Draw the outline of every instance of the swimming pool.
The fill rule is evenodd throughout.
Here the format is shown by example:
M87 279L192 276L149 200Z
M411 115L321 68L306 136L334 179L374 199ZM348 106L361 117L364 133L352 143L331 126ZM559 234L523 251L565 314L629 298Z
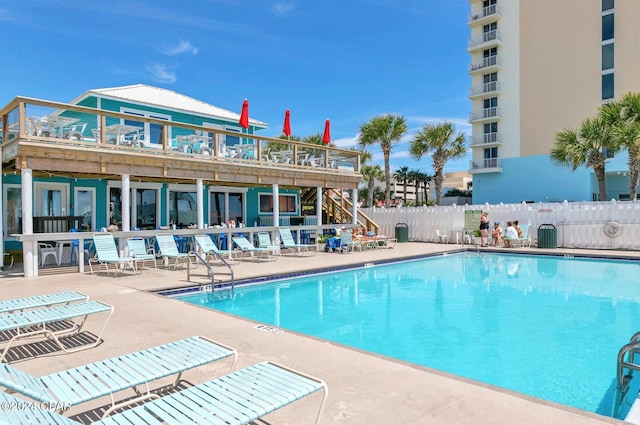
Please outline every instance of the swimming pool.
M543 399L610 416L618 351L640 327L640 286L637 282L640 262L519 255L462 253L424 259L303 277L236 289L234 296L225 298L209 293L181 296L181 300L248 318L284 329L288 329L495 385Z

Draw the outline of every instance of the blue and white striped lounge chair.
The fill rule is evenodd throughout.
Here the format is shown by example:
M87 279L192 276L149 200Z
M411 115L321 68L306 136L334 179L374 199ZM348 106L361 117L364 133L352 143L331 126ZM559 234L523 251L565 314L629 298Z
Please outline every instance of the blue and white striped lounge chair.
M59 406L65 404L69 407L106 396L127 389L132 389L137 393L136 397L118 403L111 397L111 406L103 415L108 416L113 410L151 399L160 398L156 393L152 393L148 382L172 376L177 376L171 388L175 388L185 371L223 359L233 357L233 362L229 371L233 370L237 361L237 353L235 349L221 344L202 336L195 336L133 353L127 354L39 377L35 377L12 366L5 364L0 364L0 386L48 406Z
M279 230L283 245L285 253L293 253L299 255L308 254L315 255L317 251L317 247L313 245L307 244L300 244L296 243L294 239L290 229L286 228L279 228Z
M217 259L217 256L224 259L230 263L234 263L237 262L237 255L238 251L230 250L223 250L219 249L211 238L207 235L195 235L195 240L197 245L202 252L205 253L207 261L216 262L220 263Z
M176 242L172 234L157 234L156 237L160 253L163 258L172 259L174 260L174 270L176 270L180 262L185 263L191 261L191 254L179 252Z
M278 256L280 253L280 246L272 245L271 238L269 232L258 232L257 237L258 235L258 248L264 248L269 249L274 256Z
M131 257L120 257L113 235L109 232L93 233L93 241L96 252L96 257L89 260L90 269L92 274L94 274L93 263L97 263L99 265L98 272L100 267L104 265L109 276L109 265L114 264L115 266L114 277L117 276L118 271L128 268L132 269L135 272L137 272L135 259Z
M13 336L8 340L0 355L0 363L4 360L13 343L21 339L32 338L36 336L42 336L50 339L56 343L62 351L69 353L94 347L102 342L101 337L114 311L113 307L98 301L88 301L40 309L24 311L0 316L0 332L12 332ZM109 313L102 329L93 343L68 348L60 341L58 337L79 333L84 325L88 316L101 313ZM51 325L66 320L70 325L61 329Z
M93 425L152 424L177 425L196 424L200 425L215 424L227 424L246 425L270 413L323 389L323 396L315 423L319 424L328 391L326 384L322 380L271 362L264 362L234 372L219 378L156 399L92 423ZM0 409L0 423L15 424L19 423L36 424L78 425L79 423L69 418L62 416L51 409ZM21 406L25 405L24 401L4 392L0 392L0 402L10 406L17 404ZM294 422L299 423L299 417Z
M154 248L148 248L147 250L145 239L141 237L131 237L127 239L128 255L135 259L136 263L141 263L141 268L140 270L144 269L144 265L146 261L153 262L155 268L157 268L156 256Z
M253 246L249 240L244 237L233 237L232 239L235 245L241 250L243 254L249 254L248 258L259 261L266 260L277 259L277 257L272 257L270 254L271 249L265 248L258 248ZM243 258L247 258L247 257L243 255Z
M0 314L11 313L61 304L69 304L75 302L86 301L90 298L82 293L74 291L61 292L41 295L22 298L5 300L0 301Z
M343 253L346 251L352 252L357 249L358 250L362 250L362 245L360 241L354 240L351 232L349 231L343 230L340 235L341 244L341 248Z

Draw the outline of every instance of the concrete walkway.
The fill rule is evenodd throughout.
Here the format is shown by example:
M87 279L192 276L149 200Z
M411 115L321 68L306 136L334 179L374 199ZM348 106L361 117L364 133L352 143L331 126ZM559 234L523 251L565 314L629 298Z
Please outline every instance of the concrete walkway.
M140 276L126 273L118 278L75 274L46 276L30 279L6 276L0 280L1 299L6 299L67 290L76 290L86 293L92 298L115 306L115 312L104 334L104 342L96 348L72 354L53 353L12 363L16 367L37 375L45 374L120 354L142 349L193 335L204 335L237 348L239 355L238 369L265 360L274 360L326 380L329 388L328 402L322 417L322 424L386 425L393 424L470 424L494 424L498 425L527 424L592 424L623 423L612 419L543 401L422 367L364 352L288 331L273 333L256 328L257 323L154 294L149 291L193 284L186 280L186 270L146 269ZM425 243L400 243L394 248L342 254L321 252L312 257L281 257L275 262L243 262L234 267L238 279L382 260L460 249L460 245L444 245ZM321 398L315 394L267 416L264 423L277 424L312 424ZM194 385L225 373L230 364L223 362L187 372L183 378ZM107 398L77 406L65 414L87 422L92 414L82 415L109 403ZM99 321L90 319L85 330L99 332ZM633 252L598 252L604 254L638 256ZM132 391L115 395L117 400L132 396ZM521 251L542 252L535 248L526 248ZM204 276L194 276L194 280L207 281ZM566 250L573 255L582 251ZM204 273L202 266L195 272Z

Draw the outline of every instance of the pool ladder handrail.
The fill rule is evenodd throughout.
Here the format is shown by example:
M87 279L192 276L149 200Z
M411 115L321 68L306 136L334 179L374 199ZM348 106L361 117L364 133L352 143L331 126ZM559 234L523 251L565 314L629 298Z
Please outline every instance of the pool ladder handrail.
M480 254L479 248L478 247L475 241L475 238L468 228L466 228L466 227L462 229L462 240L463 246L468 237L469 242L471 243L469 244L474 246L476 251Z
M614 413L616 408L624 403L631 381L633 378L633 372L640 369L640 364L636 360L636 354L640 354L640 332L636 332L630 339L630 342L626 344L619 350L617 358L617 367L615 397L613 405Z
M213 292L215 288L215 278L214 271L212 267L205 258L199 252L193 251L192 253L197 259L200 262L208 269L208 273L211 277L211 291ZM234 292L234 273L233 269L229 263L218 253L214 251L209 251L206 255L211 254L216 257L229 269L231 277L231 291ZM190 280L190 269L188 265L188 280Z

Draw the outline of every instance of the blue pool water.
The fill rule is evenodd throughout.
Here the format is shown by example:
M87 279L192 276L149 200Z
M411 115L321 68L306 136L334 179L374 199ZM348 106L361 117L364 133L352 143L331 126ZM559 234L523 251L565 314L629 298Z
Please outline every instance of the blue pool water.
M209 293L183 296L182 300L269 324L437 369L566 405L605 415L611 415L617 352L640 327L640 262L609 260L595 260L540 256L465 253L304 277L235 289L234 297L225 299Z

